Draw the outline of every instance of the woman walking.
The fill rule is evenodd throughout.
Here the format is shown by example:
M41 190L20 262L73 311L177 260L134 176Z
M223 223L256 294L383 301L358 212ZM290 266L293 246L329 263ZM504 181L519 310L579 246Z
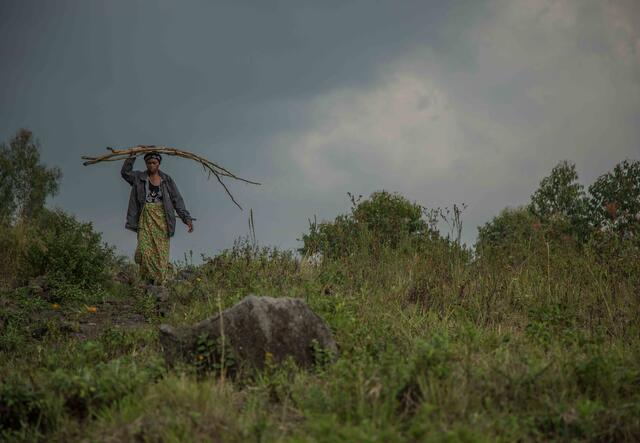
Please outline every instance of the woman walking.
M133 154L125 160L121 170L121 175L131 186L131 190L125 227L137 233L137 247L134 257L135 261L140 267L140 274L143 280L150 284L162 285L166 282L169 260L169 240L175 233L176 213L187 227L190 234L193 230L193 219L186 209L183 200L173 179L167 174L160 171L161 155L156 152L149 152L144 157L146 165L146 171L133 171L133 165L136 158Z

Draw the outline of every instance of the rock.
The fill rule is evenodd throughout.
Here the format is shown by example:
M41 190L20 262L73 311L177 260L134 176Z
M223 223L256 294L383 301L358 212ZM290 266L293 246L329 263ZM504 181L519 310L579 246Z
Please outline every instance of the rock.
M132 285L136 282L133 276L124 271L120 271L114 276L114 280L119 282L123 284Z
M155 298L156 310L159 316L165 316L168 310L169 306L169 298L170 296L169 289L163 286L159 285L146 285L144 288L146 295Z
M137 276L136 271L134 266L130 265L126 265L121 267L118 271L113 277L114 280L124 284L133 286L137 281Z
M203 342L216 347L214 360L220 356L220 347L222 336L230 348L224 352L232 355L239 366L254 367L260 369L264 368L266 359L278 364L290 356L299 366L308 368L317 363L318 358L332 360L338 356L338 349L331 332L326 323L310 309L304 300L285 297L277 298L249 295L233 307L190 327L174 328L166 324L160 325L160 341L164 351L166 360L171 366L178 361L197 361L202 358Z
M34 339L41 340L49 331L49 327L45 325L34 328L31 332L31 334Z
M159 285L145 285L144 289L147 295L154 297L157 302L164 302L168 301L169 297L169 289L163 286Z
M191 269L182 269L178 271L176 276L176 280L181 281L189 281L195 278L195 271Z

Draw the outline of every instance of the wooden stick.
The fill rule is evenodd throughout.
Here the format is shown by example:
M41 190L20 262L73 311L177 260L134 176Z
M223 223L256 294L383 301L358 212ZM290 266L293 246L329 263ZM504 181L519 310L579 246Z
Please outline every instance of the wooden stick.
M221 177L229 177L250 184L260 185L260 183L239 177L221 166L193 153L165 146L143 145L138 145L134 147L122 149L107 148L111 153L96 157L88 156L82 156L83 162L85 166L108 161L119 161L129 158L132 154L135 156L151 152L157 152L163 154L171 155L193 160L201 164L203 168L208 174L209 179L212 173L221 185L234 204L242 210L242 208L235 199Z

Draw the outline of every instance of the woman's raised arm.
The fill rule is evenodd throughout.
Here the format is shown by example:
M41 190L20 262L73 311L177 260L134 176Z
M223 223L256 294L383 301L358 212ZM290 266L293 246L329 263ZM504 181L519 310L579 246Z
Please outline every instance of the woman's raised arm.
M136 158L134 154L124 161L123 165L121 169L121 177L131 185L135 184L134 183L133 165Z

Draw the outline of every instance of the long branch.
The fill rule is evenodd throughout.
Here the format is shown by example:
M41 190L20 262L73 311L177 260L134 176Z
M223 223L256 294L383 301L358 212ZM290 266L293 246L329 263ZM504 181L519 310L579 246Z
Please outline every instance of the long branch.
M82 156L84 166L109 161L117 161L129 158L132 154L136 156L142 154L149 152L155 152L190 159L200 163L207 172L214 175L234 204L241 209L242 208L235 199L221 177L229 177L239 181L251 184L260 185L260 183L239 177L223 167L202 157L190 152L164 146L144 145L140 145L131 148L117 149L106 147L111 153L100 156Z

